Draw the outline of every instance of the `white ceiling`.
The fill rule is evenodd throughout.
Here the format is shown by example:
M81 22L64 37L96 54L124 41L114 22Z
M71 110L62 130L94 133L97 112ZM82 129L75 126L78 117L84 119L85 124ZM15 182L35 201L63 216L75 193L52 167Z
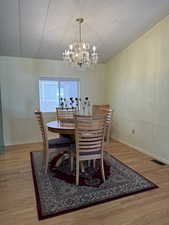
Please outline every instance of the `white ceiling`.
M77 34L77 27L75 21L76 18L80 16L85 18L85 22L82 28L83 30L83 37L92 43L96 45L99 55L100 62L104 62L121 50L126 47L143 33L149 29L155 24L169 14L169 0L0 0L0 55L7 56L27 57L53 59L62 59L62 52L75 38Z

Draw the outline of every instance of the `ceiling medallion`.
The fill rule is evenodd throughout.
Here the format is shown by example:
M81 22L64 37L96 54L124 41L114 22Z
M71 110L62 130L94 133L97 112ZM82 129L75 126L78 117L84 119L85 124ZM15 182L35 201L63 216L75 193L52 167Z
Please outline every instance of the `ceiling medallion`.
M90 46L90 44L89 43L82 40L82 35L81 26L84 21L84 19L82 18L77 18L76 21L78 23L79 27L79 40L74 42L71 44L70 44L68 49L65 49L64 53L63 51L63 60L67 62L79 65L80 67L83 65L97 64L98 60L98 55L96 51L96 47L94 46Z

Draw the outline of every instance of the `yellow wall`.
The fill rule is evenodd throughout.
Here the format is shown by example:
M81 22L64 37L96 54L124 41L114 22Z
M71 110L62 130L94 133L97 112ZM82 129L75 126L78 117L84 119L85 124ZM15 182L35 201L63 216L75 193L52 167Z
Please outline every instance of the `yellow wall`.
M157 157L169 163L169 17L165 18L165 19L127 48L111 59L108 63L108 82L109 92L108 96L109 102L115 111L113 125L113 136L125 143L136 147L139 149ZM133 128L135 132L132 132Z
M91 67L87 69L82 69L67 65L61 61L31 59L8 57L0 57L0 79L2 91L2 99L3 117L4 133L5 145L18 144L25 143L36 142L40 140L39 129L35 120L33 112L34 108L38 105L39 100L38 89L38 81L40 76L55 77L59 77L80 78L80 89L82 97L87 96L91 99L92 103L100 104L106 102L105 88L106 90L105 81L105 64L99 64L96 66ZM47 119L55 119L55 113L46 115Z

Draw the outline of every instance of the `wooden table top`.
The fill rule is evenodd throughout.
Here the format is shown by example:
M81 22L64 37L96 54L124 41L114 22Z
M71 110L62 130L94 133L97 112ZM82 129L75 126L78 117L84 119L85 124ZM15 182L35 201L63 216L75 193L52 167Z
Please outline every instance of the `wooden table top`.
M74 134L75 130L75 126L74 123L70 123L62 122L58 120L54 121L52 121L47 123L48 130L55 133L66 134Z

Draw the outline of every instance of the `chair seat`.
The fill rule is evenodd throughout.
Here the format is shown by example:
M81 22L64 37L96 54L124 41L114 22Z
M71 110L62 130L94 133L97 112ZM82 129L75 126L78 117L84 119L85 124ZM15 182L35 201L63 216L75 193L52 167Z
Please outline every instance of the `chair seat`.
M101 151L93 151L89 152L80 152L79 155L82 156L87 156L94 155L101 154Z
M61 137L57 138L48 140L48 144L49 148L59 148L71 146L70 145L74 142L70 139L72 138L64 137Z

